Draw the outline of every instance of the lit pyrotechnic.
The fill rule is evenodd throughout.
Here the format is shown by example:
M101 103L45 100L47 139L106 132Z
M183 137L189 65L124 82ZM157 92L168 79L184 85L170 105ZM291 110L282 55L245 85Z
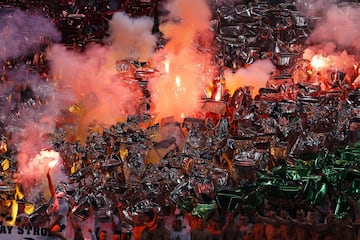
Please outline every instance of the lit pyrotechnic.
M310 65L308 66L311 67L307 70L311 77L309 80L314 83L320 84L322 90L329 90L336 79L332 79L331 75L337 72L342 72L345 76L343 80L347 82L351 85L354 85L353 82L357 75L356 70L357 63L356 56L348 54L345 50L337 53L335 44L327 44L323 45L313 46L304 50L303 58L309 61Z
M313 68L317 70L319 70L328 66L329 65L328 60L326 57L320 55L316 55L314 56L313 56L310 63Z
M26 161L24 160L20 161L20 171L17 177L17 181L23 185L26 190L25 194L30 198L35 196L35 194L38 194L38 191L43 191L42 186L38 185L43 180L50 168L53 173L54 181L56 182L64 178L64 174L61 167L62 159L59 153L53 150L47 150L43 149L33 157L31 157L28 155L19 155L20 158L30 158ZM46 189L46 186L43 187ZM34 188L36 185L36 189Z
M57 152L53 150L42 150L29 162L37 165L37 167L42 168L46 170L48 167L53 168L58 164L61 158L58 152Z
M149 81L149 89L151 92L152 114L156 116L155 121L159 121L163 118L172 117L177 121L181 121L183 117L194 116L201 106L199 101L203 95L203 91L211 78L215 67L210 64L211 55L211 51L199 51L200 48L205 49L212 40L212 34L209 27L211 12L205 0L192 1L192 0L178 0L170 2L165 6L169 12L168 19L160 27L161 32L170 40L161 51L155 53L153 60L158 69L162 69L163 74L155 79ZM177 19L180 21L173 21Z
M167 60L165 60L164 63L164 70L166 74L169 74L170 72L170 62Z
M54 160L50 162L49 162L48 166L51 168L55 167L58 162L58 160Z

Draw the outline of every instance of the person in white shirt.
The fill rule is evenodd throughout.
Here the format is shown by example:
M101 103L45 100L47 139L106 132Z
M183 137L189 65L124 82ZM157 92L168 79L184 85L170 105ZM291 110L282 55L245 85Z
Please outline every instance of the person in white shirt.
M180 219L176 219L173 221L172 228L170 231L170 240L190 240L191 238L190 232L187 228L182 225L182 221Z

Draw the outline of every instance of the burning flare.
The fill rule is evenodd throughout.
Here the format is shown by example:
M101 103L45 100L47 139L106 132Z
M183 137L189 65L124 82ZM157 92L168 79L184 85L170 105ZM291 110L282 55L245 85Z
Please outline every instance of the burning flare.
M157 69L161 72L160 76L151 80L148 85L151 96L152 105L151 110L156 122L160 121L165 118L172 117L176 121L180 121L185 117L195 116L201 107L200 100L203 95L203 90L206 86L210 78L213 77L213 69L215 69L211 61L211 52L210 48L213 34L210 30L209 25L211 17L211 12L206 0L177 0L170 1L164 6L169 13L161 19L163 23L159 27L165 38L169 39L165 47L154 54L152 61Z
M312 67L316 69L317 70L322 69L328 66L329 65L328 60L327 58L322 56L323 55L314 55L310 63Z
M50 162L49 162L48 166L51 168L55 167L58 162L58 160L54 160Z

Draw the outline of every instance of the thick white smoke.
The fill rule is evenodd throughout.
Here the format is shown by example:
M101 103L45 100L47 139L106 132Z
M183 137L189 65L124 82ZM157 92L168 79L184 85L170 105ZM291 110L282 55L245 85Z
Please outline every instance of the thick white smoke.
M156 43L157 39L152 33L152 29L154 24L152 18L146 16L135 18L131 18L123 12L116 12L113 16L110 22L110 39L112 51L115 57L116 58L121 60L126 59L142 61L148 61L152 56L155 50Z

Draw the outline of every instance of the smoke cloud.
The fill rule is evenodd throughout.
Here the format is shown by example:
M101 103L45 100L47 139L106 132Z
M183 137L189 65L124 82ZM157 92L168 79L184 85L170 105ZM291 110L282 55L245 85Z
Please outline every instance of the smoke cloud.
M116 59L113 58L110 47L102 47L94 45L81 54L73 51L68 50L60 45L51 47L51 74L57 79L56 84L57 88L62 90L59 95L60 99L54 99L61 101L63 92L69 91L75 101L71 102L67 102L65 106L70 106L70 104L76 104L80 102L80 109L76 115L82 119L79 123L81 129L85 129L92 122L108 125L118 121L123 120L125 116L135 114L138 110L138 106L141 95L138 84L121 78L116 70Z
M61 41L61 34L57 30L54 24L49 21L50 20L38 14L33 14L16 9L0 9L0 60L4 60L10 57L17 57L31 52L34 48L37 49L41 41L46 39L55 42Z
M210 34L210 24L211 12L208 5L206 1L202 0L197 1L185 0L173 0L166 5L166 9L169 11L169 15L162 20L164 22L160 26L160 30L170 41L166 44L165 48L168 52L176 54L181 52L183 47L189 48L192 42L196 41L195 37L201 38L205 38L203 43L208 44L210 39L206 39L206 36Z
M156 45L157 38L152 34L152 29L154 24L152 18L146 16L135 18L131 18L123 12L116 12L113 16L109 26L110 28L110 38L112 51L116 58L121 60L126 59L142 61L148 61L154 53Z
M38 49L42 38L52 39L53 44L48 47L46 54L50 64L49 78L44 78L24 64L16 63L14 68L7 73L8 81L4 83L0 91L12 105L1 109L1 118L6 124L11 134L11 141L19 150L17 157L18 172L15 179L27 190L27 198L32 200L47 187L46 176L49 158L40 154L45 149L51 149L49 134L53 133L64 113L72 114L76 121L68 131L81 139L86 135L89 124L95 122L104 126L123 120L129 115L138 113L140 100L142 95L137 82L123 76L116 71L116 62L123 59L142 60L147 61L154 51L155 38L151 33L152 21L148 18L131 19L123 14L117 13L111 21L111 35L109 39L113 44L104 46L95 44L88 46L84 52L69 50L62 45L55 42L59 40L60 34L48 19L17 10L2 15L0 25L2 30L0 34L0 60L11 58L19 58L35 49ZM19 90L23 91L23 87L29 89L29 101L19 94ZM55 185L63 176L53 174L53 178ZM135 42L134 38L142 41ZM69 109L75 109L72 113ZM62 160L59 160L59 168Z
M347 7L339 7L333 6L329 8L323 18L316 27L308 39L309 43L329 42L330 41L335 43L339 46L344 47L352 47L358 49L360 48L360 44L358 40L360 37L360 31L357 26L360 20L359 8Z
M296 2L296 6L297 10L301 12L302 15L310 17L316 17L314 18L320 17L324 14L329 7L334 6L334 5L337 0L297 0Z
M269 79L272 73L275 69L275 67L270 60L258 60L246 68L240 68L234 73L230 70L225 71L224 76L226 80L226 87L232 95L234 91L240 87L249 86L253 87L252 95L255 96L258 94L260 88L266 87L267 80Z
M39 191L43 192L45 187L44 182L48 166L47 160L40 157L36 157L43 149L47 149L50 145L47 134L54 131L55 127L55 118L48 116L57 113L45 105L39 105L40 101L48 101L54 92L53 86L45 78L25 64L24 60L27 55L31 55L35 52L41 50L41 44L47 42L57 42L61 40L61 35L51 21L38 13L25 12L18 9L4 8L0 10L0 61L3 63L10 59L13 67L2 71L6 75L6 79L2 81L0 93L4 97L1 102L0 117L11 137L8 140L9 144L14 144L19 152L17 155L17 167L18 171L15 180L22 185L28 200L32 201L39 197ZM55 176L56 181L62 177L60 173Z
M337 46L333 43L326 43L322 44L319 44L315 46L311 46L304 50L303 57L303 58L309 60L310 62L315 55L322 56L323 56L326 61L326 69L331 70L335 70L339 71L348 72L348 70L354 67L354 66L357 62L354 55L350 55L347 51L343 50L344 51L337 51Z
M59 106L53 108L47 105L41 105L40 101L46 102L51 99L54 93L53 85L41 78L38 73L34 72L25 65L19 65L7 73L8 81L2 84L1 95L6 97L6 101L2 103L0 111L1 115L1 121L11 136L7 139L8 143L15 146L18 152L16 156L17 164L17 172L14 180L21 185L27 200L35 202L39 197L39 193L46 192L47 188L46 178L45 178L48 168L48 164L51 158L42 158L40 153L46 149L51 149L51 144L48 135L55 130L55 120L58 113ZM64 173L61 168L61 159L59 159L59 163L54 170L53 178L55 183L65 179ZM55 158L59 158L58 153L54 152Z
M119 12L114 14L110 23L110 45L102 46L96 44L87 46L86 51L79 53L74 51L70 51L59 45L54 45L51 49L50 53L51 63L51 74L56 80L57 88L62 90L61 97L64 91L70 92L73 97L71 104L81 103L82 107L79 125L80 130L83 135L89 123L96 122L101 124L108 125L118 121L122 121L129 115L138 113L139 109L139 104L142 94L137 82L123 76L117 72L116 67L117 61L122 60L129 60L148 61L155 50L156 38L152 33L153 20L148 17L131 18L125 14Z
M211 62L211 55L212 33L209 26L211 13L206 1L176 0L168 3L165 7L170 13L161 20L160 30L168 41L163 50L156 53L153 59L155 65L163 74L156 79L152 79L149 83L149 88L151 92L151 99L153 104L152 109L158 120L165 117L173 116L175 120L180 120L185 117L192 116L199 108L199 100L203 92L203 88L212 81L214 71L214 67Z
M345 3L336 3L339 1L317 0L297 0L297 7L301 12L304 15L315 21L315 26L306 42L310 45L333 42L340 48L352 48L359 49L360 44L357 40L360 36L360 31L357 26L360 20L359 7L357 4Z

